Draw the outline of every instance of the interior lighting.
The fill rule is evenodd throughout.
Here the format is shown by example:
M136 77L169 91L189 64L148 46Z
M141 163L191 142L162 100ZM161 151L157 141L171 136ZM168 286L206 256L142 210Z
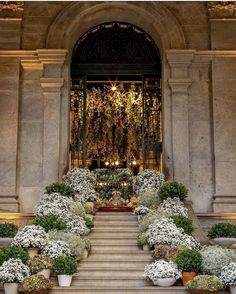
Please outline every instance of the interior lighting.
M111 88L112 91L116 91L117 89L117 88L114 84Z

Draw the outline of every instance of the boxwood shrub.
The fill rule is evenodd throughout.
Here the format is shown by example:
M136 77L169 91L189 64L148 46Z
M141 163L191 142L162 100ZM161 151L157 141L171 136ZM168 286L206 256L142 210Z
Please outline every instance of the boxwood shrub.
M208 232L208 237L211 239L223 237L230 238L236 238L236 225L229 223L217 223L210 228Z
M69 197L70 197L74 198L75 194L75 193L74 189L64 183L56 182L46 187L46 190L48 194L55 193L59 193L64 196Z
M0 237L3 238L13 238L16 234L19 228L18 227L18 226L12 223L1 223L0 226Z
M4 264L2 263L12 258L17 259L17 258L21 260L24 264L26 264L29 258L27 250L20 247L12 246L14 247L7 247L0 249L0 265Z
M53 271L58 275L73 275L77 270L77 262L75 258L70 256L59 256L54 260Z
M66 224L61 218L56 215L52 214L47 214L49 215L42 216L38 216L34 219L33 223L34 225L38 225L44 228L47 233L50 230L62 230L66 228Z
M184 272L200 272L202 268L202 257L200 253L198 251L189 249L184 249L186 250L179 251L176 257L175 261L179 269L180 269Z
M191 235L192 231L193 231L193 227L192 220L187 217L180 215L174 215L170 217L173 219L173 220L175 224L178 228L183 228L184 232L189 235Z
M185 200L188 194L188 189L181 183L179 183L175 181L171 182L166 182L162 184L159 191L159 195L162 201L168 198L173 198L177 197L178 198L182 201Z

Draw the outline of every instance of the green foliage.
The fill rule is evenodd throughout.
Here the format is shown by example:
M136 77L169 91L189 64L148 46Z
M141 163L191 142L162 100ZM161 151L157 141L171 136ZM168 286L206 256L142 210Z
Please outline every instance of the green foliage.
M156 260L163 259L167 261L175 261L176 256L178 251L176 247L172 247L167 245L157 245L159 246L155 246L154 250L151 251L151 253L152 257Z
M64 196L69 197L70 197L74 198L75 194L75 193L74 189L64 183L56 182L46 187L46 190L48 194L55 193L59 193Z
M29 259L28 264L29 267L32 274L35 274L45 269L52 269L52 264L53 266L52 260L48 257L40 255L37 255L32 258Z
M225 237L232 238L236 238L236 225L228 223L219 223L214 225L209 229L208 233L208 237L212 239L216 238Z
M42 216L38 216L34 219L33 223L34 225L38 225L44 228L47 233L50 230L62 230L66 228L66 223L60 218L56 215L52 214L47 214L49 215Z
M93 214L94 212L94 208L92 204L87 202L87 203L84 204L84 207L86 214Z
M137 240L137 244L140 246L146 245L147 243L147 237L145 232L138 234Z
M58 256L54 261L53 269L56 274L59 275L63 274L68 275L73 275L77 270L77 264L76 259L70 256Z
M182 201L186 199L188 192L187 188L181 183L179 183L175 181L171 182L166 182L161 186L159 191L159 195L162 201L168 198L173 198L177 197L178 198Z
M74 201L73 200L70 204L70 208L72 213L79 216L83 218L86 216L86 212L84 206L83 207L82 203Z
M166 214L164 213L159 212L155 211L150 211L149 213L142 217L142 218L139 224L139 231L140 233L144 232L148 229L149 225L153 223L156 220L164 216L166 216Z
M94 223L92 219L88 216L85 216L84 219L86 226L90 229L94 227Z
M3 238L13 238L16 234L19 228L18 227L18 226L12 223L1 223L0 226L0 237Z
M192 289L207 290L211 292L219 291L219 290L223 289L224 286L221 280L217 277L213 275L198 275L191 280L192 281L187 282L185 286L188 290Z
M200 272L202 267L202 257L200 253L198 251L189 249L187 249L180 251L177 255L175 261L179 269L180 269L185 272Z
M173 220L175 224L178 228L183 228L184 232L187 234L191 235L192 231L193 231L193 227L192 220L187 217L180 215L174 215L170 217L173 219Z
M160 198L157 191L152 191L148 192L144 192L140 193L139 198L139 205L141 205L145 206L149 208L155 207L159 207L158 206L160 202Z
M26 277L21 284L20 283L19 290L20 292L29 293L37 293L41 291L42 290L47 290L52 289L53 285L53 283L48 279L41 275L31 275L33 276Z
M83 256L84 251L86 247L86 239L84 240L78 235L61 231L51 231L50 230L49 235L50 240L58 241L58 240L66 242L68 243L72 255L76 257L77 260L81 260Z
M26 264L29 257L28 254L27 250L24 249L20 247L12 246L14 247L7 247L0 249L0 265L2 265L4 261L6 261L12 258L16 259L20 259L24 264Z

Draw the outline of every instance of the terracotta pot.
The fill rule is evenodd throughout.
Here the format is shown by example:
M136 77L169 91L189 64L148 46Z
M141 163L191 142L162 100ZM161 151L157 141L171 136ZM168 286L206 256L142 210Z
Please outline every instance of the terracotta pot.
M184 286L185 286L187 282L193 279L197 274L196 272L182 272L182 281Z
M192 289L188 291L192 294L215 294L220 293L218 291L210 292L212 291L197 289Z

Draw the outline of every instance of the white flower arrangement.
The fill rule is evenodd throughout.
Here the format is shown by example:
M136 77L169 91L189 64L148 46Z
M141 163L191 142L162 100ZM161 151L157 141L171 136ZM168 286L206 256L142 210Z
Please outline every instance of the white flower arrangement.
M135 193L139 195L140 193L144 192L155 191L159 191L160 186L164 183L164 174L161 173L155 170L150 170L148 169L141 172L135 177L133 177L133 189Z
M173 240L171 244L173 246L183 245L184 246L190 249L195 250L200 250L201 248L201 246L198 240L196 240L193 236L186 234L183 233L180 237Z
M227 286L236 286L236 262L232 262L228 265L223 267L221 271L220 280Z
M234 250L223 248L219 246L215 245L211 246L204 246L200 251L200 252L202 256L203 263L202 264L203 272L210 274L215 275L219 277L221 273L222 268L229 265L232 262L236 262L236 254Z
M144 276L155 282L156 279L161 278L173 278L178 279L182 277L181 271L178 268L176 264L172 261L159 260L157 261L145 266L144 272Z
M80 184L76 185L75 189L76 191L77 192L75 196L75 200L83 202L93 202L97 201L98 195L96 191L95 190L93 185L86 181L82 181Z
M181 215L187 217L188 217L188 209L185 207L184 206L183 202L181 202L179 198L175 197L176 198L168 198L161 203L158 208L159 213L160 212L164 212L170 215Z
M41 253L42 253L42 255L46 256L52 259L54 259L60 256L70 256L71 254L71 252L69 246L66 242L58 240L59 241L49 241L45 247L43 249Z
M80 235L81 236L86 234L90 231L89 230L86 226L84 219L79 216L72 215L74 216L68 215L65 220L67 225L66 232L68 232Z
M80 168L76 168L72 170L67 172L67 174L63 176L63 179L66 184L70 186L77 192L76 187L81 184L79 183L86 182L87 182L91 184L91 185L95 185L96 183L96 177L87 169Z
M40 226L36 225L28 225L18 230L18 231L13 240L11 244L11 246L16 246L26 248L37 248L41 249L47 244L48 240L48 236L44 229Z
M23 281L25 277L29 276L30 275L30 271L29 267L22 263L23 262L19 259L14 259L12 258L2 263L4 264L2 264L0 267L0 281L3 283L18 283Z
M134 211L134 214L139 215L144 215L150 212L150 209L148 207L141 205L139 206L137 206Z

